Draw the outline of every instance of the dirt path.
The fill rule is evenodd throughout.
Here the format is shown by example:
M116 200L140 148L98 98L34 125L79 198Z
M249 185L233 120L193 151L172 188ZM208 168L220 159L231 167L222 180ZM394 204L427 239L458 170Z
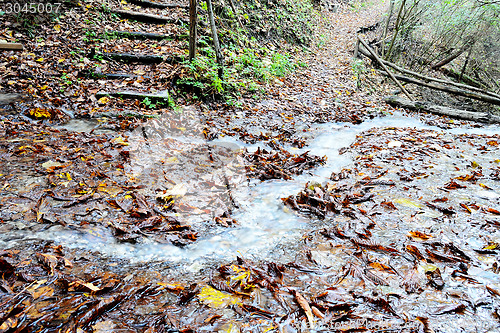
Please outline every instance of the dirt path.
M251 111L265 113L271 111L273 115L278 115L283 118L299 116L309 122L343 121L356 123L372 114L377 114L377 107L386 107L377 102L377 97L357 90L352 63L357 30L361 27L366 27L381 21L385 4L380 3L368 9L356 11L345 9L338 13L325 13L317 33L320 37L320 41L311 46L310 53L303 56L303 62L307 63L307 68L300 69L280 81L270 89L263 101L254 106Z

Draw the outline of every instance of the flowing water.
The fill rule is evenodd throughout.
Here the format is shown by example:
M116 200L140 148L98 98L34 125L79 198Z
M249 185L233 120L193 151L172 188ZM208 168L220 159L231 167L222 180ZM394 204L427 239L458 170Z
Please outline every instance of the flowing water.
M293 154L308 151L312 154L327 157L326 164L296 177L291 180L251 181L233 188L233 196L239 207L233 211L232 216L239 224L232 228L214 227L206 228L207 233L193 244L181 248L145 240L136 244L123 243L117 242L108 228L102 227L95 227L79 230L74 230L60 226L54 226L35 235L21 231L3 233L0 237L0 244L4 247L14 247L25 238L47 239L71 248L82 248L100 252L105 255L127 259L133 262L144 262L162 260L170 262L183 262L190 263L193 270L197 270L210 260L232 260L239 254L259 259L286 261L292 260L296 254L299 241L304 232L312 228L311 223L320 223L295 213L282 204L281 198L300 192L306 183L311 181L322 183L328 180L332 172L337 172L352 162L350 154L339 155L339 150L352 144L360 133L375 127L404 127L433 130L437 132L447 132L451 134L473 133L482 134L499 134L500 130L497 126L478 128L444 130L424 124L415 118L394 114L389 116L373 119L357 125L328 123L313 126L305 133L310 144L302 149L287 147ZM230 138L224 141L250 151L257 149L258 145L250 145ZM65 127L78 131L87 131L93 129L95 125L76 122L73 129L70 124ZM496 196L498 192L486 191L482 195ZM215 144L223 141L216 139Z

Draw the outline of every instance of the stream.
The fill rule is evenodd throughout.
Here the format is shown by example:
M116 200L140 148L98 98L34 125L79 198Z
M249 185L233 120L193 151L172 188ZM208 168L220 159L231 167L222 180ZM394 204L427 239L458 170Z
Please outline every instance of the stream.
M232 217L237 221L238 225L230 228L218 227L207 227L205 236L199 239L195 243L182 248L167 244L162 244L147 240L134 244L117 242L109 229L101 226L97 226L83 230L76 230L59 226L54 226L34 235L26 231L20 230L3 233L0 237L0 243L4 248L14 247L25 239L35 237L40 239L51 240L70 248L81 248L99 252L107 256L123 258L135 262L164 261L190 263L192 270L200 270L207 262L232 260L239 254L259 260L273 260L284 262L292 260L301 247L300 239L303 233L326 222L301 216L282 204L281 198L301 192L307 182L325 183L333 172L337 172L352 163L352 156L345 154L339 155L339 150L352 144L360 133L373 128L416 128L457 135L465 133L490 135L500 133L498 126L478 128L443 130L437 127L425 125L418 119L395 113L395 114L366 121L358 125L339 123L327 123L313 126L305 133L310 144L302 149L285 147L295 154L309 151L313 154L327 157L326 164L296 177L292 180L248 181L233 187L232 195L238 206L232 213ZM228 144L233 146L233 151L245 148L251 151L256 151L258 144L250 145L232 138L214 140L211 144ZM63 127L69 130L86 131L93 129L95 124L87 124L83 121L73 121ZM497 191L482 191L484 197L495 199L499 196ZM392 237L391 232L382 231L380 236ZM194 224L204 224L202 219L189 221ZM184 142L192 141L192 137L182 136ZM157 154L159 149L156 145L151 153Z

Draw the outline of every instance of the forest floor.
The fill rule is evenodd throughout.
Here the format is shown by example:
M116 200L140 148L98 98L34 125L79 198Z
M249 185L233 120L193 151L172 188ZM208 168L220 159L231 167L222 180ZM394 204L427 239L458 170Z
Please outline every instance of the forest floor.
M29 101L4 107L0 125L0 207L0 273L0 332L473 332L497 332L500 328L500 264L500 192L499 127L398 110L384 104L382 97L396 88L369 69L353 68L352 55L358 29L380 21L385 4L376 5L326 14L319 28L325 39L300 56L308 66L270 84L261 100L242 99L240 108L219 104L185 106L180 111L149 109L114 99L102 100L85 94L120 83L87 81L76 89L58 79L44 87L37 78L9 77L9 93L38 89L44 104L48 101L70 109L77 102L76 118L64 125L68 116L61 113L60 122L40 121L35 113L50 109ZM42 92L53 87L62 84L72 91L58 101ZM157 117L142 121L108 114L125 111L137 114L141 110ZM148 73L150 78L169 76L164 64ZM41 62L38 54L30 61L33 68L54 53L47 52ZM148 77L121 83L137 87ZM145 74L147 68L127 68ZM105 111L108 117L88 117Z

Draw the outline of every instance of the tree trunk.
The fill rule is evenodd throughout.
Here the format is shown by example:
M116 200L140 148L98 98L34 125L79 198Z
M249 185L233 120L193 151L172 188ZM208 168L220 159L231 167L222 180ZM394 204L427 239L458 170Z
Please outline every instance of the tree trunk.
M359 36L358 37L359 42L369 51L369 52L388 74L409 99L411 100L411 96L396 78L387 68L384 63L382 59L380 59L377 55L365 41Z
M413 71L402 68L386 60L382 60L384 64L392 68L401 73L409 74L425 81L431 81L439 83L446 85L450 85L461 89L468 90L493 97L493 98L500 99L500 95L496 94L492 92L469 85L458 83L451 81L447 80L439 79L421 74ZM364 55L373 60L376 60L368 51L363 48L359 48L358 52ZM454 77L457 78L459 74L455 74Z
M385 101L389 104L393 106L402 107L410 109L416 111L423 111L441 115L445 115L454 118L469 120L488 123L500 123L500 117L495 115L491 115L487 113L481 112L474 112L463 110L455 109L434 104L428 102L418 101L412 101L406 100L400 97L395 96L385 97Z
M385 60L390 60L391 53L394 46L395 41L400 29L401 18L403 9L406 3L406 0L403 0L398 12L396 21L395 26L395 31L388 50L386 55L385 56Z
M449 63L464 53L472 44L467 44L460 49L460 50L446 58L442 60L436 64L430 67L435 70Z
M398 80L423 86L437 90L443 91L457 95L474 99L493 104L500 105L500 99L493 97L493 96L471 91L466 90L455 87L442 85L437 83L421 81L413 78L400 75L394 75ZM387 75L385 72L381 72L382 74Z
M212 34L215 52L216 52L216 60L218 64L219 68L218 71L218 75L222 80L223 72L223 59L221 51L217 33L212 6L212 2L211 0L207 0L207 6Z
M190 18L189 33L189 59L191 62L194 58L196 53L197 27L197 0L190 0L189 11Z

